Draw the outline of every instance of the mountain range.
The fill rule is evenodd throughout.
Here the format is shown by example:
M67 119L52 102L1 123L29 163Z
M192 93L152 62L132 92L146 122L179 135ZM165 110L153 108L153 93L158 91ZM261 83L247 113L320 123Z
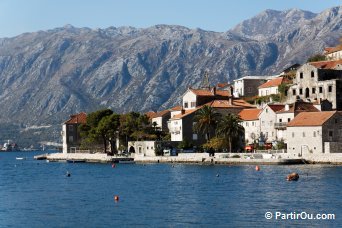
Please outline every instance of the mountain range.
M239 24L226 32L216 32L188 28L176 25L157 25L147 28L121 27L111 27L104 29L76 28L70 25L45 31L25 33L15 37L0 39L0 122L4 127L0 128L0 139L7 137L22 139L26 137L44 139L59 138L58 130L62 122L68 118L70 114L82 111L88 112L108 107L119 113L131 111L144 112L169 108L180 103L181 96L189 86L195 87L200 85L204 72L208 70L211 84L230 81L246 75L275 75L294 63L304 63L310 56L322 52L325 47L336 45L342 33L342 6L328 9L318 14L297 9L293 9L285 11L267 10Z

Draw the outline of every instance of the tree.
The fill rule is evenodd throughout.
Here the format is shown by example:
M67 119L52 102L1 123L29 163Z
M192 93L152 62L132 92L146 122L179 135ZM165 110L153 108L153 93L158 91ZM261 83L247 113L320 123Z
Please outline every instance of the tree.
M207 141L209 141L211 137L211 134L214 130L214 128L219 120L221 116L220 114L215 111L212 107L205 105L197 112L194 119L196 123L194 127L195 132L205 134L206 136Z
M326 60L326 56L321 54L315 54L315 55L310 57L307 61L308 62L324 61Z
M103 130L98 128L100 122L104 117L109 116L114 113L113 112L113 111L109 109L102 109L104 110L100 110L90 113L87 117L87 124L85 125L81 125L79 129L80 131L81 136L85 138L83 139L82 143L83 145L92 143L100 143L102 142L104 149L103 147L105 154L107 151L107 139L105 134Z
M99 134L104 135L105 139L110 143L111 151L111 152L116 154L117 152L116 144L116 140L118 137L119 133L120 119L120 115L113 113L112 115L103 117L99 123L97 127L97 130Z
M224 138L228 141L229 149L230 153L232 151L232 147L233 141L234 138L238 138L242 133L243 135L244 130L243 126L240 124L242 121L238 115L229 113L225 116L220 121L216 132L218 136L220 136Z

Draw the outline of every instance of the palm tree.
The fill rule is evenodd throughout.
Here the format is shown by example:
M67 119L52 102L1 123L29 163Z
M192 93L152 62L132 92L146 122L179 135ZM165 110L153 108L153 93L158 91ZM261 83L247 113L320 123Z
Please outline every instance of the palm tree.
M238 115L230 113L223 117L219 123L216 133L217 135L222 137L226 139L228 141L229 149L230 153L232 150L232 141L233 139L238 137L241 134L243 134L244 129L242 125L239 124L242 122L242 121Z
M218 114L212 107L205 105L197 112L194 119L196 123L194 126L194 128L195 132L200 133L204 133L208 142L210 139L211 135L210 135L216 125L218 121L221 116L219 112Z

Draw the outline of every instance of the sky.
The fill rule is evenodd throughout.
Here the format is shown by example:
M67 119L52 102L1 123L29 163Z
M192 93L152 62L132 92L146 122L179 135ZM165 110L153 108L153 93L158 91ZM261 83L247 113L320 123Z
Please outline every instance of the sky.
M12 37L25 32L32 32L60 27L70 24L76 27L105 28L112 26L116 27L123 26L131 26L139 28L144 28L159 24L180 25L192 28L200 28L206 30L221 32L228 30L244 20L250 18L267 9L284 10L295 8L318 13L326 9L336 6L342 5L342 0L228 0L0 0L0 38L7 37Z

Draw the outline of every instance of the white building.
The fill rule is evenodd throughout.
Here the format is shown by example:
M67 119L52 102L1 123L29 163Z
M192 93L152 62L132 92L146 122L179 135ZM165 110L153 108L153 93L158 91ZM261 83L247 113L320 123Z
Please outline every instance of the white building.
M288 138L287 147L288 153L292 153L301 156L326 153L342 153L342 116L341 112L333 111L329 111L327 112L304 112L297 115L287 126Z
M240 117L242 121L242 123L241 123L245 130L245 140L246 144L250 144L255 142L255 141L259 139L260 133L260 127L259 114L260 114L262 110L260 109L243 109L239 114Z
M82 124L86 124L87 115L83 112L70 116L70 119L63 123L62 128L63 151L63 153L67 153L74 152L80 147L81 139L78 129L78 127Z
M267 96L273 94L277 94L279 93L278 88L278 86L282 84L284 82L284 78L282 77L279 77L272 79L263 84L258 87L258 95L261 96Z
M326 59L333 60L338 60L342 59L342 46L338 46L336 47L331 47L325 48L324 53L324 55L328 58Z
M276 112L283 109L286 105L278 104L266 104L262 110L259 115L260 127L260 132L259 141L264 141L264 143L271 143L276 140L277 140L277 136L275 126L276 120L277 122L277 117Z

